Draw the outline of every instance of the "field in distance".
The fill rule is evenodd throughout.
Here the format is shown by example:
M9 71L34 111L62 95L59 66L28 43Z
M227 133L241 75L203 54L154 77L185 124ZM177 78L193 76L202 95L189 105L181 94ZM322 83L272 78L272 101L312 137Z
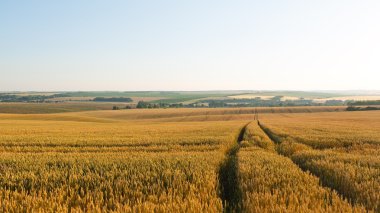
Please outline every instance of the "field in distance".
M49 113L70 111L101 110L106 108L111 110L114 106L118 109L129 108L137 108L140 101L146 104L139 106L142 108L170 108L179 107L183 108L206 107L236 107L285 106L346 106L352 102L361 101L378 101L380 104L380 92L374 91L371 93L363 91L361 92L338 92L334 91L326 92L296 91L135 91L124 92L101 91L97 92L4 92L0 93L0 113L11 113L26 112L24 105L19 105L13 106L9 103L38 103L42 104L51 103L55 103L58 105L32 105L30 113L42 113L44 108Z
M380 111L366 111L348 112L342 107L286 107L272 108L258 108L148 109L87 111L43 114L0 114L0 209L4 211L87 212L102 212L106 211L127 212L245 212L378 212L380 208L380 157L379 149L380 143Z

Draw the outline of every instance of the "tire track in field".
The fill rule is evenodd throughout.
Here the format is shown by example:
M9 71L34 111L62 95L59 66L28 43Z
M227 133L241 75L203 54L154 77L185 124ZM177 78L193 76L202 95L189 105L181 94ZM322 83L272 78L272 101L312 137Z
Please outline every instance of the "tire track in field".
M238 173L239 167L237 154L240 148L241 141L243 141L247 126L251 123L250 122L243 126L239 133L236 140L236 144L235 144L228 150L226 154L226 159L222 163L218 172L219 182L220 196L223 202L223 206L224 212L241 212L242 200L242 193L239 184Z
M339 188L333 186L333 185L323 181L324 179L319 175L316 173L310 170L304 168L298 163L294 161L291 157L282 155L283 156L288 158L303 171L306 172L308 171L309 172L320 180L320 185L323 187L328 188L333 191L337 192L339 195L340 196L345 199L353 205L355 205L350 198L345 195ZM276 145L276 146L282 143L282 138L274 133L268 128L264 126L258 120L258 124L261 129ZM281 155L277 150L276 150L279 155Z

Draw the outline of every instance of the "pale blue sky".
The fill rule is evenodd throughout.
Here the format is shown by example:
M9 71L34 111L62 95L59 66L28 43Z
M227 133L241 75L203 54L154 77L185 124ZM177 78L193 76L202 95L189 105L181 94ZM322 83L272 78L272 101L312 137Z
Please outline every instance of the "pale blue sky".
M187 1L171 0L152 1L141 0L137 1L73 0L58 1L44 0L27 1L9 0L1 0L0 5L0 91L23 90L210 90L224 89L275 90L380 89L380 0L329 0L307 1L303 0L231 1L219 1L195 0Z

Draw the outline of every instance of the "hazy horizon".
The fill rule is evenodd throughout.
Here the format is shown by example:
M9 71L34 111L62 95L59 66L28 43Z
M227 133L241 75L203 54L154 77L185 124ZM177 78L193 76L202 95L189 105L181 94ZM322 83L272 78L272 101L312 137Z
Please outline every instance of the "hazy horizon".
M166 1L69 1L55 2L42 0L33 2L23 1L4 1L0 3L0 91L218 91L337 91L379 91L380 67L380 12L380 2L373 0L361 2L352 0L322 1L313 2L297 1L199 1L183 2L164 0Z
M195 93L199 92L208 93L206 92L213 93L227 93L229 92L238 94L239 93L262 93L275 92L279 93L284 92L284 93L289 92L295 92L318 93L325 93L338 94L345 95L343 94L352 95L380 95L380 90L241 90L237 89L235 90L11 90L0 90L0 93L23 93L27 92L32 93L51 93L58 92L56 93L63 92L61 93L71 92L75 93L76 92L111 92L109 93L116 92L121 92L119 93L128 92L172 92Z

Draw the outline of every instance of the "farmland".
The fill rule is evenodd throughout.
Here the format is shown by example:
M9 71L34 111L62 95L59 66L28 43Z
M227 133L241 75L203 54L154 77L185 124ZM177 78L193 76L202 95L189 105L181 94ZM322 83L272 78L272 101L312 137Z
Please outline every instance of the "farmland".
M12 103L18 104L19 113L23 111L24 107L23 103L34 103L32 113L41 113L45 111L51 113L91 110L98 110L111 109L114 105L121 109L138 107L139 108L203 108L208 107L212 108L217 107L280 107L285 106L289 107L298 106L343 106L350 105L359 101L378 101L380 96L378 92L368 93L364 91L357 93L353 92L339 93L333 92L278 91L243 91L127 91L123 91L55 92L0 92L0 113L12 113L11 107ZM139 107L138 102L145 103ZM98 104L100 99L103 105Z
M0 1L0 213L309 213L380 213L380 17L380 1L148 1L50 1Z
M12 211L63 212L221 212L376 212L380 211L380 158L380 132L380 113L376 111L346 112L342 107L309 107L186 109L96 110L84 110L64 112L30 112L26 106L23 112L0 114L0 208L2 212ZM255 112L259 112L259 123L256 119Z
M359 203L363 205L368 209L378 211L380 210L380 180L380 169L379 171L380 160L379 156L380 140L379 134L380 124L379 113L362 113L364 112L350 113L343 112L338 115L334 116L324 113L318 114L318 116L310 116L300 115L292 117L268 117L264 127L272 138L279 144L278 151L282 154L289 157L300 167L319 177L323 184L335 190L353 203Z
M96 102L98 103L80 102L66 102L64 103L0 103L0 113L19 114L47 114L51 113L72 112L88 111L99 110L107 110L111 109L115 104L111 103L102 103ZM118 103L116 105L122 107L126 105Z

